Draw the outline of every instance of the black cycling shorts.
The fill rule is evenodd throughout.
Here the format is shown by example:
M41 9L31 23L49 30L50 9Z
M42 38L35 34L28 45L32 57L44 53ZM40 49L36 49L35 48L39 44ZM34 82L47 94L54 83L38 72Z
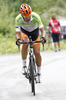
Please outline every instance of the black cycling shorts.
M33 41L34 41L38 38L39 34L39 28L38 28L33 31L29 32L25 30L21 27L21 31L27 35L28 37L31 36L32 40Z

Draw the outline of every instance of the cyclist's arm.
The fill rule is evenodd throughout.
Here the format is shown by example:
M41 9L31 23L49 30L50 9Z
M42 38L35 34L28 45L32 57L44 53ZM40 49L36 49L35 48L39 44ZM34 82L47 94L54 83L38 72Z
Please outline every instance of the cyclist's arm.
M20 39L21 35L19 34L21 33L20 30L20 26L18 20L19 17L16 17L15 21L15 25L16 33L16 40Z
M17 22L15 26L16 30L16 41L19 39L21 39L21 33L20 28Z
M21 32L19 31L18 33L16 30L16 40L21 38Z
M20 46L20 43L17 42L21 39L21 32L16 32L16 45Z
M41 35L42 37L46 37L46 33L44 29L44 27L42 27L41 29L40 27Z
M39 15L37 15L37 21L39 28L41 32L41 36L44 37L46 37L46 32L45 32L43 24Z

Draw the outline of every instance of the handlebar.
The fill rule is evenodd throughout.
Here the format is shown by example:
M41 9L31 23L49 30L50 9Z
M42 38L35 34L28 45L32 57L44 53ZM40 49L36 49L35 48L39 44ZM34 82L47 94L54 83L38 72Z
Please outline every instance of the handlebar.
M43 44L41 40L39 41L31 41L25 42L17 41L21 44L29 44L38 43L42 43L43 47L43 51L44 49L44 42ZM20 53L20 46L18 46L18 49Z
M31 44L36 43L40 43L42 41L33 41L23 42L17 41L21 44Z

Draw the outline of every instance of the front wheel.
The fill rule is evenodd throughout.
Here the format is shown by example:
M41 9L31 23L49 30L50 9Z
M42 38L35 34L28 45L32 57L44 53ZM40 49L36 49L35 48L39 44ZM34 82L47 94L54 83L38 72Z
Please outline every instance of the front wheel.
M35 96L35 86L34 73L34 69L33 71L34 66L33 61L33 57L31 57L30 62L30 71L31 83L31 90Z

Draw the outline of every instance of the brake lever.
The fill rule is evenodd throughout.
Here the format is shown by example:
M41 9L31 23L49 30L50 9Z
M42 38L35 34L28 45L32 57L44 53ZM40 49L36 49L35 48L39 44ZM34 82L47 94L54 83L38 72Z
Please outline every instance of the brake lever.
M43 51L44 49L44 43L42 43L43 47Z
M18 46L18 50L20 53L20 46Z

